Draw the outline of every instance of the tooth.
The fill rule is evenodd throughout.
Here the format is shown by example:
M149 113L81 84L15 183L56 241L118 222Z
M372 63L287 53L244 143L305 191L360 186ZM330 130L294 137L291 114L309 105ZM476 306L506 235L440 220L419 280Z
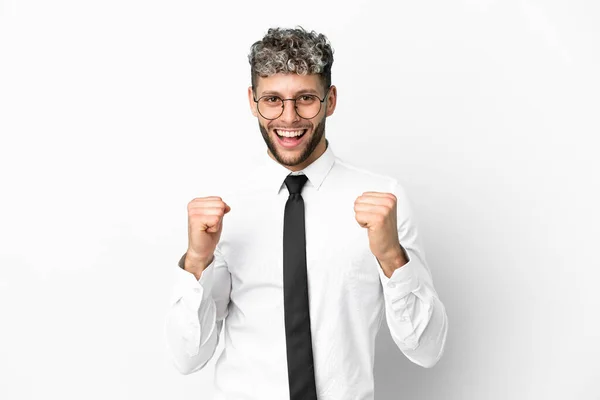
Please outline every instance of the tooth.
M300 136L303 132L303 130L294 130L290 131L286 130L276 130L276 133L281 136L289 137L293 137Z
M301 131L286 131L286 135L287 134L290 136L296 136L300 135Z

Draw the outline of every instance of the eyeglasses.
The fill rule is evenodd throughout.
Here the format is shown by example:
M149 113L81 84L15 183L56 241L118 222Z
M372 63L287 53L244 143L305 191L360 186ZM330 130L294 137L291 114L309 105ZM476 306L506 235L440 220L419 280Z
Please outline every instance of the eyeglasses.
M283 114L285 103L285 101L293 101L296 113L303 119L311 119L318 115L321 109L322 104L328 96L330 86L327 90L327 93L323 99L321 99L317 96L312 94L307 94L299 95L298 97L289 99L282 99L281 97L273 95L266 95L259 98L260 99L253 98L257 105L258 111L262 117L269 120L273 120L278 118Z

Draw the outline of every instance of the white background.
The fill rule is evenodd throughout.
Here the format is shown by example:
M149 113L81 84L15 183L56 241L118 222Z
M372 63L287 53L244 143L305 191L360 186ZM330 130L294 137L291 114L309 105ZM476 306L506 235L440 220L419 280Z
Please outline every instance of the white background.
M381 1L226 2L113 0L93 1L0 1L0 399L210 399L214 360L200 373L182 377L170 363L163 338L163 324L178 259L187 247L187 204L212 179L243 179L244 167L266 157L266 147L248 108L245 92L249 82L248 48L272 26L301 26L327 34L334 48L333 83L338 86L339 106L327 125L327 136L340 159L399 178L409 193L424 241L427 259L450 322L445 357L431 370L412 365L394 345L384 324L378 337L376 359L376 399L502 400L507 399L600 399L599 209L600 12L597 1Z

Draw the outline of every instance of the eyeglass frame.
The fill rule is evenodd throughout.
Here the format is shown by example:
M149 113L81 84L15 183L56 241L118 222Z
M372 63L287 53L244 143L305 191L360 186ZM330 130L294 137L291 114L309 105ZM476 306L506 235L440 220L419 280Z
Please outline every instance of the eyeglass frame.
M300 115L297 108L296 102L299 97L308 95L306 94L300 95L296 98L292 98L284 99L279 96L275 95L263 95L257 100L253 92L253 99L256 104L257 102L257 110L260 115L264 118L268 120L274 120L279 118L283 113L285 109L285 101L294 101L294 109L296 113L300 118L305 119L311 119L315 117L320 113L323 103L327 98L330 92L330 90L333 85L330 85L327 89L324 98L322 99L318 96L314 94L307 94L315 97L320 100L319 108L318 112L314 116L310 118L306 118ZM261 113L259 108L258 103L263 97L276 97L282 100L281 113L275 118L267 118Z

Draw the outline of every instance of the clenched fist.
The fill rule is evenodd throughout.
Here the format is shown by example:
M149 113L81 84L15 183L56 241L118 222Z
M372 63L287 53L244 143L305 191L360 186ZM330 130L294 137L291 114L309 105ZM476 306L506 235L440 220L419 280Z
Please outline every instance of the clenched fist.
M368 236L370 249L384 269L389 269L390 264L394 268L398 267L407 262L399 240L397 225L397 198L393 193L368 191L364 193L356 199L354 204L355 218L361 227L368 229Z
M185 259L185 269L194 274L198 278L202 271L212 262L215 249L220 239L222 230L222 224L224 215L230 211L230 207L219 196L208 196L210 197L195 198L188 203L188 247Z

